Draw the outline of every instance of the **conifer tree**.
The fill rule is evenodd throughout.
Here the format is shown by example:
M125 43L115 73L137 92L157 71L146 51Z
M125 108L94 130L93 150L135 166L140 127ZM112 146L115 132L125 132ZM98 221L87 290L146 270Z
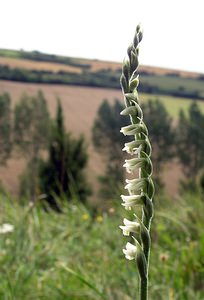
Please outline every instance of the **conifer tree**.
M11 133L12 128L11 123L11 101L10 97L8 93L3 93L5 94L0 95L0 165L5 165L8 158L10 157L12 148Z
M50 131L50 119L46 100L42 92L40 91L34 96L29 96L25 94L21 97L20 101L16 105L14 111L14 140L15 146L20 156L23 156L27 161L27 168L24 173L21 177L21 193L28 196L31 201L35 201L37 196L37 188L38 184L37 182L39 162L42 151L46 149L48 144Z
M177 153L185 175L189 183L191 182L192 186L195 184L196 177L197 177L204 166L203 153L204 155L204 116L201 111L197 103L194 100L189 107L188 116L186 116L183 110L180 110L179 119L177 130Z
M152 161L154 165L154 180L157 185L162 186L163 184L161 177L164 165L168 162L174 157L175 153L175 137L174 139L175 134L174 129L172 125L172 119L169 114L164 105L159 99L151 100L151 99L141 105L144 115L144 120L146 124L149 129L149 135L151 140L152 152Z
M76 196L80 201L84 202L90 193L90 189L85 179L84 173L84 169L87 163L88 158L85 147L85 142L82 136L78 139L72 138L70 133L65 132L64 119L60 100L58 98L57 107L56 118L52 125L52 132L49 145L48 156L49 156L47 161L42 161L39 174L40 189L46 196L47 201L54 209L59 210L60 209L56 201L56 197L71 199L71 198Z
M105 167L105 173L98 178L101 184L100 195L106 198L115 196L117 192L119 192L120 185L124 178L124 170L120 167L122 162L124 158L124 153L125 152L121 153L121 148L125 141L125 137L120 134L119 129L127 124L129 118L120 118L120 111L124 109L124 105L116 98L112 106L105 98L101 104L98 110L97 115L94 122L92 130L92 139L96 150L101 154L106 166Z

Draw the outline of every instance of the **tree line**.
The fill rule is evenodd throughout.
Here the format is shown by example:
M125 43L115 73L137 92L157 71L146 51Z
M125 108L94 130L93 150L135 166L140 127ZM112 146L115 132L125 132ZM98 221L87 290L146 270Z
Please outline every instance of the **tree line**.
M101 70L93 72L87 69L83 68L81 73L69 72L61 70L57 72L53 72L49 70L29 70L21 68L12 68L7 65L0 65L0 79L3 80L32 83L36 83L59 84L66 85L89 86L99 87L116 88L120 88L119 83L119 72L114 72L110 70Z
M85 137L74 138L65 128L63 111L60 99L56 99L56 113L54 118L50 117L45 96L40 90L35 96L23 95L12 109L12 100L7 92L0 96L0 165L6 165L8 160L12 157L18 158L22 157L27 161L27 166L20 178L20 198L28 199L33 202L42 197L55 209L60 211L60 206L55 198L70 199L74 197L80 201L85 202L91 193L91 187L86 179L85 172L88 159ZM182 168L185 176L181 186L185 188L195 188L199 179L204 188L204 175L202 176L204 165L203 155L204 151L204 115L201 111L196 101L192 101L186 114L181 108L177 122L171 118L162 102L158 99L150 100L142 105L145 121L148 127L152 146L152 158L154 166L154 178L158 187L164 187L163 172L166 165L171 167L171 163L176 161ZM122 165L126 154L122 150L124 143L128 141L128 137L124 137L120 132L120 128L128 124L128 118L120 115L124 107L120 100L116 99L112 106L108 100L104 100L99 108L93 124L92 133L92 141L96 149L101 155L105 163L105 171L99 176L100 186L100 196L107 199L111 199L121 192L125 174Z
M46 99L40 90L37 95L31 96L24 94L19 100L13 109L11 107L11 99L8 93L0 94L0 165L6 165L9 158L13 157L26 159L27 165L26 169L22 175L20 181L20 196L28 199L33 202L42 197L55 209L60 211L60 207L56 201L56 197L69 199L75 196L84 203L91 191L90 187L86 180L84 172L88 159L84 137L75 138L65 129L63 112L60 99L57 99L56 112L55 118L51 119L48 109Z
M203 158L204 152L204 116L195 100L191 102L187 114L181 108L177 121L173 120L170 116L164 105L159 99L154 100L150 100L142 104L145 122L148 128L152 147L152 159L154 167L154 179L158 188L164 187L163 176L164 167L168 164L170 168L173 161L182 167L184 178L181 182L181 188L187 188L192 189L196 188L199 178L204 188L204 175L202 175L204 170L204 162ZM106 167L105 174L98 179L101 181L102 187L100 193L105 197L109 197L113 196L115 192L113 187L120 187L125 178L125 174L121 167L125 158L125 154L121 150L124 146L124 142L128 142L128 138L119 133L120 128L127 125L127 118L119 114L124 108L123 104L117 98L112 106L107 100L104 100L100 107L92 129L93 142L97 151L102 154L106 163Z

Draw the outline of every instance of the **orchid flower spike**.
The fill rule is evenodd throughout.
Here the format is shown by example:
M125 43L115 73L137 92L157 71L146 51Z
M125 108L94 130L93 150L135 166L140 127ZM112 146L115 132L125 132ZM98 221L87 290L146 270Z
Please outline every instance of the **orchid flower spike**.
M126 259L131 260L135 259L138 268L140 281L140 286L139 290L140 300L148 300L148 272L150 249L150 227L153 214L153 207L154 185L151 178L153 169L151 159L151 146L149 140L147 128L143 120L143 113L139 103L139 98L137 89L139 84L139 78L137 71L139 63L138 64L139 45L142 39L143 35L140 25L137 25L135 35L133 41L128 48L126 57L123 62L121 81L121 85L124 97L125 107L121 113L121 115L130 116L130 124L121 128L120 132L126 136L132 137L131 141L126 143L122 150L127 152L127 155L131 155L131 158L126 158L123 165L126 169L127 173L134 174L138 174L136 178L126 179L125 189L128 191L129 195L121 195L122 201L122 205L125 209L133 212L133 220L131 220L124 218L122 226L119 226L125 236L129 236L133 239L134 244L128 242L123 250ZM139 218L137 215L139 212Z

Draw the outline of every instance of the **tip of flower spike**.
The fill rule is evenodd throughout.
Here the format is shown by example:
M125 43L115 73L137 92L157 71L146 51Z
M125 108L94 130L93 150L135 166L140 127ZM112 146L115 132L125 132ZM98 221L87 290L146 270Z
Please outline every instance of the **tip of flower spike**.
M139 33L138 31L138 36L139 42L142 40L143 36L143 30L140 29Z
M136 27L136 31L138 34L141 29L141 23L139 23Z

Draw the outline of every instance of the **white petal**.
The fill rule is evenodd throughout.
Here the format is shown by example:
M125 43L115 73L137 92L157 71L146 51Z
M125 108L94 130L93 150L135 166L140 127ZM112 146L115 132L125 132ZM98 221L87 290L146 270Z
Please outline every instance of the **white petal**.
M137 249L135 245L134 245L129 242L126 244L126 248L129 252L129 250L132 251L136 251L136 249Z
M136 246L128 242L126 245L126 249L123 249L123 254L124 252L125 256L128 260L132 260L135 259L137 248Z
M123 221L124 225L128 225L127 226L132 224L133 222L125 218L124 219Z

